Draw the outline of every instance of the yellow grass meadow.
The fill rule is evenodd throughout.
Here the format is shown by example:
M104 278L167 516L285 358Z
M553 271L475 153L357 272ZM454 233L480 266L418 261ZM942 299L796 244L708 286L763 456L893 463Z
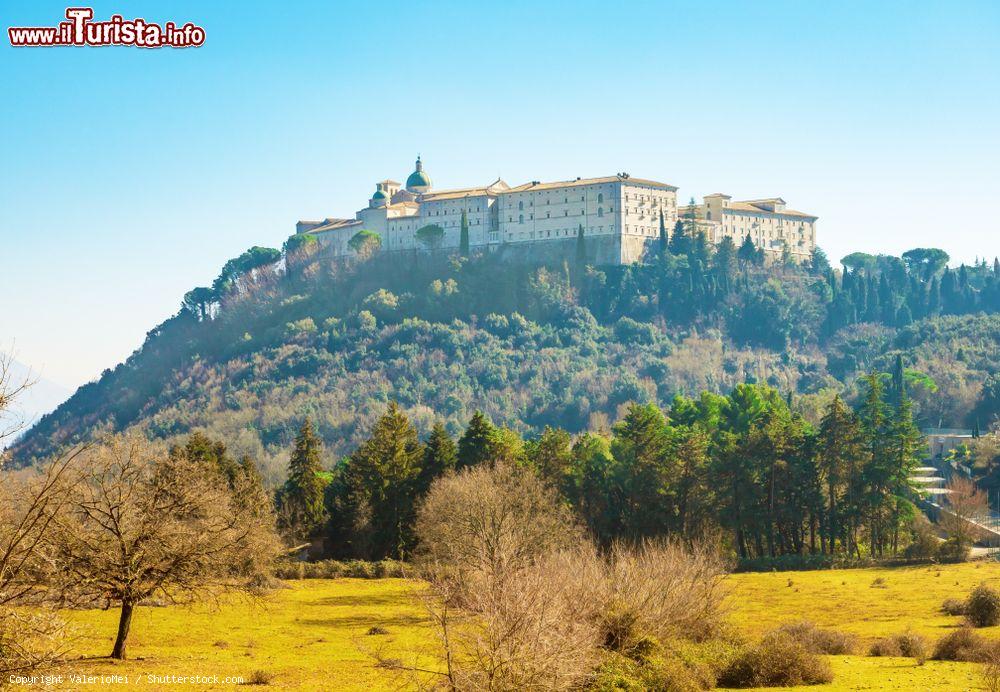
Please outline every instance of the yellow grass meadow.
M239 686L224 681L227 676L248 680L260 670L272 689L323 690L385 690L413 688L411 679L377 666L374 654L432 667L436 635L412 582L399 579L294 580L261 603L229 602L218 609L190 610L168 607L143 607L137 610L129 646L131 660L120 663L102 657L73 663L59 673L99 676L128 675L132 687L154 690L178 690L164 676L219 676L220 684L186 688L203 689L233 689ZM940 603L947 598L962 598L980 581L1000 588L1000 563L975 563L949 566L742 574L729 576L731 621L736 629L751 639L781 624L809 619L817 624L856 634L864 647L878 637L911 629L934 641L960 624L960 618L940 613ZM976 664L929 661L921 666L910 658L830 657L836 677L831 685L807 688L829 690L983 690ZM89 658L108 655L117 623L117 611L76 611L68 614L81 636L78 650ZM77 684L65 677L60 689L114 689L113 684ZM367 635L371 627L382 627L388 634ZM1000 628L989 628L983 633L1000 638Z

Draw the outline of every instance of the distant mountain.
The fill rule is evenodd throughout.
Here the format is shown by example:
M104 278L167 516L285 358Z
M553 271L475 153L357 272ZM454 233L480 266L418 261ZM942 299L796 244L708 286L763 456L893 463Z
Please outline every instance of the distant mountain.
M15 401L12 407L12 413L19 419L24 421L27 426L33 425L44 415L53 411L71 396L73 391L69 388L40 376L37 370L15 360L11 363L9 376L12 383L17 384L27 381L32 382L31 386L22 392Z

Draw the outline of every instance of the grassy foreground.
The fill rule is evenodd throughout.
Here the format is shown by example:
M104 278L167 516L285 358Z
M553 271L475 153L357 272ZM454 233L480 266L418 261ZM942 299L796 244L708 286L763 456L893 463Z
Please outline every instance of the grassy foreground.
M147 689L177 689L177 685L148 680L147 675L218 675L221 683L197 689L234 689L236 685L222 681L227 675L248 678L257 670L272 676L271 689L373 690L409 688L406 678L376 667L369 652L379 648L384 656L432 664L426 653L435 646L435 634L411 583L397 579L370 580L342 579L293 581L260 604L231 603L215 610L191 611L174 608L139 608L136 614L130 646L132 660L122 663L99 659L73 663L61 672L94 675L128 675L131 686ZM729 577L731 619L737 630L753 638L780 624L808 619L821 625L856 634L865 646L873 639L910 628L934 641L958 625L961 618L943 615L938 608L945 597L963 598L975 585L983 581L1000 588L1000 563L978 563L953 566L742 574ZM981 689L976 665L930 661L919 667L912 659L833 656L834 684L811 689L964 690ZM117 612L83 611L68 614L81 632L80 652L87 656L104 656L110 651L117 621ZM389 631L386 635L366 635L373 625ZM1000 638L1000 628L990 628L983 633ZM69 680L62 688L80 689ZM88 690L113 686L90 684Z

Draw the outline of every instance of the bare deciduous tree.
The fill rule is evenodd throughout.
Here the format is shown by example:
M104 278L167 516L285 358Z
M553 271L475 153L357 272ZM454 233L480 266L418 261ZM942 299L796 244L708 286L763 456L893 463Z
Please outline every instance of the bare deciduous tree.
M940 515L939 523L948 536L948 543L952 545L957 552L956 556L964 559L969 547L984 533L977 525L985 521L989 513L989 506L986 494L975 485L974 481L955 473L946 488L950 491L946 496L946 501Z
M15 378L13 371L13 353L0 353L0 450L4 440L11 437L21 431L25 427L25 422L21 417L14 414L11 407L12 402L34 383L30 378Z
M233 492L215 471L180 455L170 456L139 437L115 437L89 451L70 511L60 518L57 553L61 565L74 579L74 591L110 606L117 603L121 609L118 632L111 657L123 660L134 608L145 600L155 597L171 603L185 604L212 599L226 592L256 593L268 577L272 561L278 550L273 514L260 490L238 477Z
M75 449L41 471L30 469L19 471L0 469L0 676L29 673L64 659L72 642L65 624L50 608L52 596L62 592L58 587L60 574L55 565L51 549L51 542L57 516L67 507L72 483L70 474L73 463L82 450ZM30 381L13 381L10 371L12 356L0 354L0 441L21 429L21 421L9 414L12 401L30 385Z
M423 598L438 632L441 648L441 671L384 659L379 662L413 673L418 684L436 676L451 690L580 690L606 649L633 655L644 640L697 639L713 635L721 622L723 561L710 549L673 542L648 542L638 546L617 545L604 557L573 525L556 495L531 471L501 464L473 468L435 481L418 515L419 555L431 588Z
M580 534L568 509L559 502L556 491L548 487L533 471L508 464L472 468L437 480L417 513L416 532L419 539L418 558L427 564L446 565L466 574L486 574L495 580L532 564L536 558L577 544Z

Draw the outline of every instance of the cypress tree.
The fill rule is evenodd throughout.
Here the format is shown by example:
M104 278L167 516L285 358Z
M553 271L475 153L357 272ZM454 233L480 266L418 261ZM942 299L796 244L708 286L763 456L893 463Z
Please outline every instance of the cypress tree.
M585 270L587 262L586 244L583 225L581 224L578 228L578 232L576 242L576 267L578 274L582 275Z
M924 439L913 420L912 403L907 393L904 373L901 357L897 356L896 363L893 374L894 386L893 398L894 402L888 421L887 439L888 475L888 492L891 496L887 508L890 512L889 525L884 539L894 554L899 546L899 535L908 501L904 498L910 489L909 479L920 460L925 449Z
M470 252L469 224L468 223L467 211L463 208L461 216L460 245L460 252L463 257L468 257Z
M668 239L663 212L661 208L659 215L659 249L661 256L665 255L668 251Z

